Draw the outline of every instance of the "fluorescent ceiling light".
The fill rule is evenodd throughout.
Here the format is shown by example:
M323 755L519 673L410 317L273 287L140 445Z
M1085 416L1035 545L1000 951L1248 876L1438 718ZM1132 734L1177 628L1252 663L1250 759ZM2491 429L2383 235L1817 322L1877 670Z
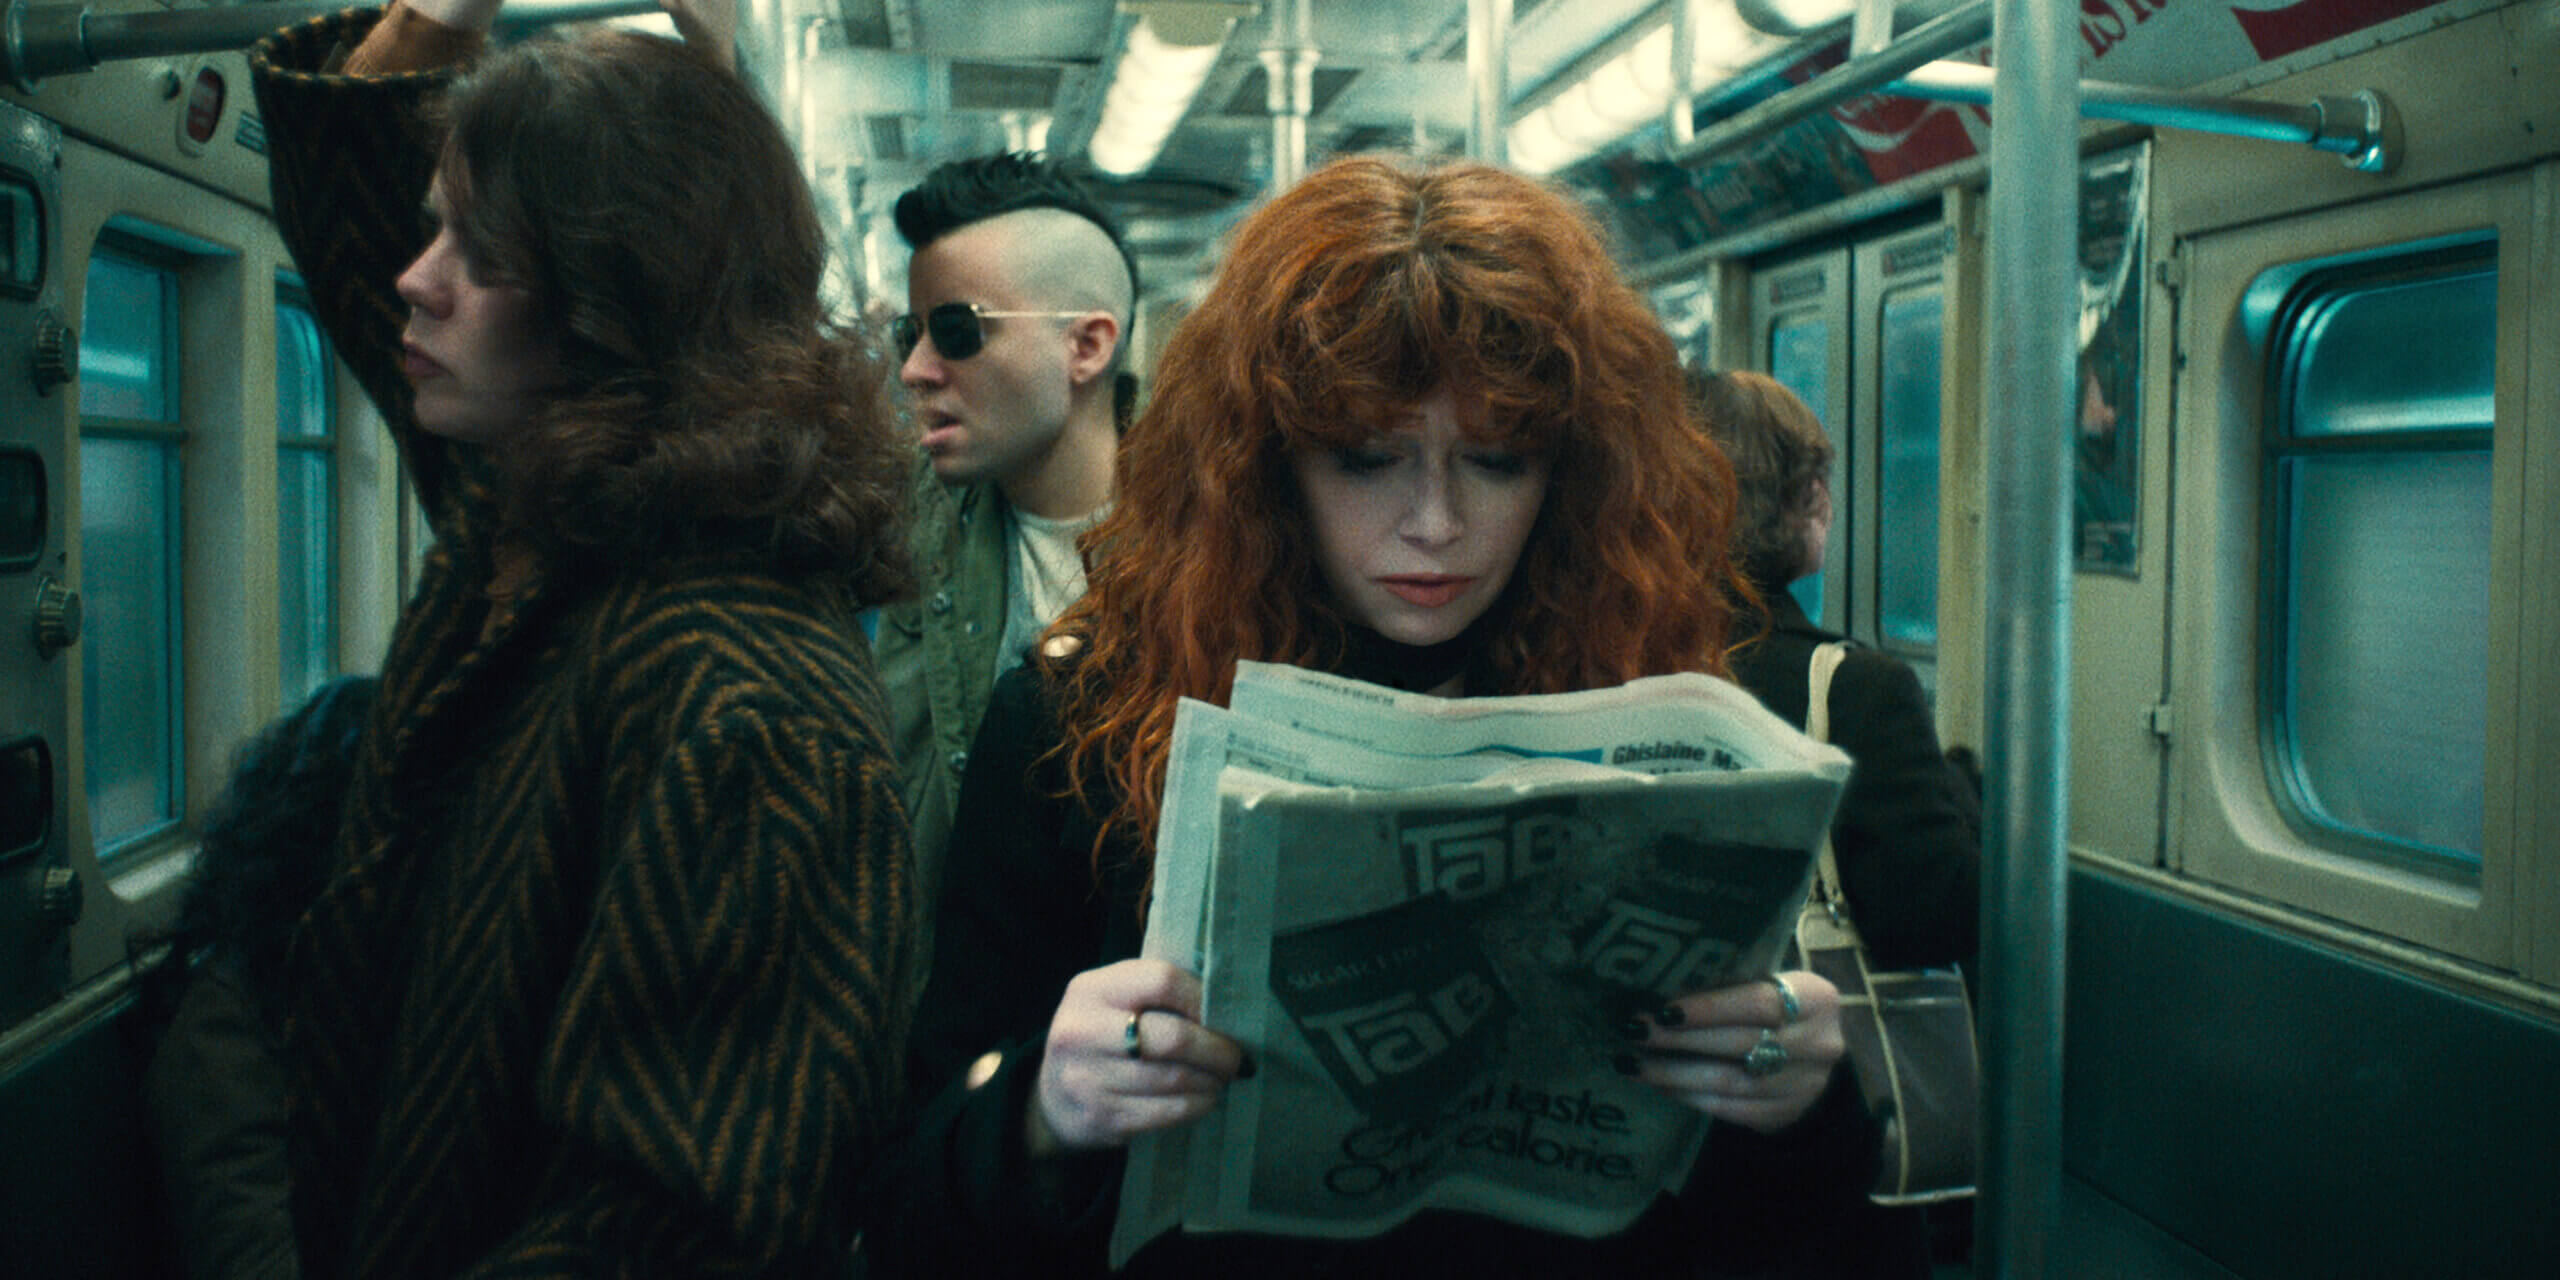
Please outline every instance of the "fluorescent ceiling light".
M1763 17L1777 19L1768 29L1783 32L1786 27L1792 27L1795 34L1808 33L1821 26L1850 16L1855 7L1855 0L1758 0L1757 6Z
M671 39L680 39L680 34L671 17L666 12L627 15L610 19L609 25Z
M1506 136L1510 163L1529 173L1551 173L1580 160L1651 121L1662 118L1680 93L1671 70L1672 28L1667 20L1573 85L1553 95L1511 124ZM1728 0L1689 0L1694 48L1692 83L1703 89L1768 55L1786 42L1746 24Z
M1130 28L1088 150L1096 169L1117 176L1133 176L1150 166L1202 88L1236 19L1231 6L1165 5L1146 10Z

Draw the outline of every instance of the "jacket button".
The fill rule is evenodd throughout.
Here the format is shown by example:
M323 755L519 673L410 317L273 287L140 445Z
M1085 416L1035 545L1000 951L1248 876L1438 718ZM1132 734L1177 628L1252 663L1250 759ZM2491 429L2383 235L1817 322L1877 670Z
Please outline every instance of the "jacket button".
M964 630L967 635L974 636L980 634L983 624L979 621L973 620L965 624Z
M950 612L953 607L953 602L947 591L938 591L931 600L930 607L935 614L944 614Z
M968 756L966 749L953 751L949 758L950 767L956 773L964 771Z

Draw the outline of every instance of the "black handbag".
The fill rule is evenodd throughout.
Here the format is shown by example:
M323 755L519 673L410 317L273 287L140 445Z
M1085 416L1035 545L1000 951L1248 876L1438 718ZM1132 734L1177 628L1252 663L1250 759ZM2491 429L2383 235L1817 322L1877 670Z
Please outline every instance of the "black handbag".
M1852 1071L1885 1133L1878 1180L1869 1197L1881 1205L1929 1204L1974 1194L1977 1156L1979 1063L1969 995L1960 969L1879 970L1872 967L1841 890L1832 844L1827 833L1796 936L1802 963L1838 988L1843 1029ZM1809 671L1808 736L1829 741L1828 688L1847 647L1836 641L1816 648Z

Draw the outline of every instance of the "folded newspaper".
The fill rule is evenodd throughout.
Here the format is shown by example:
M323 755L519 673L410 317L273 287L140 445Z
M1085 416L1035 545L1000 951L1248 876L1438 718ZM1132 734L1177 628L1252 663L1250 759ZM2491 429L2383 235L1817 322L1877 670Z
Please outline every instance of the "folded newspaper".
M1731 683L1702 675L1650 677L1615 688L1552 696L1441 700L1290 667L1240 662L1229 710L1190 700L1178 709L1144 952L1203 975L1205 1022L1253 1049L1261 1069L1201 1120L1133 1143L1111 1249L1114 1268L1169 1228L1351 1238L1379 1234L1429 1208L1464 1210L1585 1237L1619 1231L1685 1178L1705 1136L1706 1117L1615 1071L1623 1021L1679 994L1770 973L1795 920L1850 762L1837 749L1803 736Z

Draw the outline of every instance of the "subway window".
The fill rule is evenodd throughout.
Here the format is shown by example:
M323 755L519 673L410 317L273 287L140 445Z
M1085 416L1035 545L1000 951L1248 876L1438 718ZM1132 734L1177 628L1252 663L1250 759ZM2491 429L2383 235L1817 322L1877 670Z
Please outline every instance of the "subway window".
M1943 289L1932 284L1892 291L1883 301L1880 330L1878 517L1880 537L1875 541L1878 632L1884 645L1913 656L1933 655L1937 640L1937 599Z
M93 846L103 859L176 822L183 812L180 509L183 428L179 419L178 270L147 245L102 235L89 264L80 341L80 530L85 621L81 645L86 788Z
M296 706L337 672L338 643L335 588L337 455L330 386L331 360L315 316L297 282L279 282L276 306L277 365L277 480L278 606L280 686L285 706Z
M1830 400L1830 344L1833 333L1821 313L1805 312L1779 317L1770 330L1769 376L1790 389L1819 415ZM1837 629L1841 622L1823 617L1827 569L1798 578L1788 588L1811 621ZM1835 444L1835 461L1831 479L1835 513L1846 513L1848 487L1839 459L1839 426L1826 421L1823 425ZM1834 540L1838 541L1845 521L1835 514Z
M2268 769L2297 821L2348 836L2373 855L2472 877L2482 861L2489 651L2493 403L2497 277L2494 241L2481 240L2295 268L2270 332L2265 478L2272 545L2281 549L2262 602L2271 639L2264 690Z

